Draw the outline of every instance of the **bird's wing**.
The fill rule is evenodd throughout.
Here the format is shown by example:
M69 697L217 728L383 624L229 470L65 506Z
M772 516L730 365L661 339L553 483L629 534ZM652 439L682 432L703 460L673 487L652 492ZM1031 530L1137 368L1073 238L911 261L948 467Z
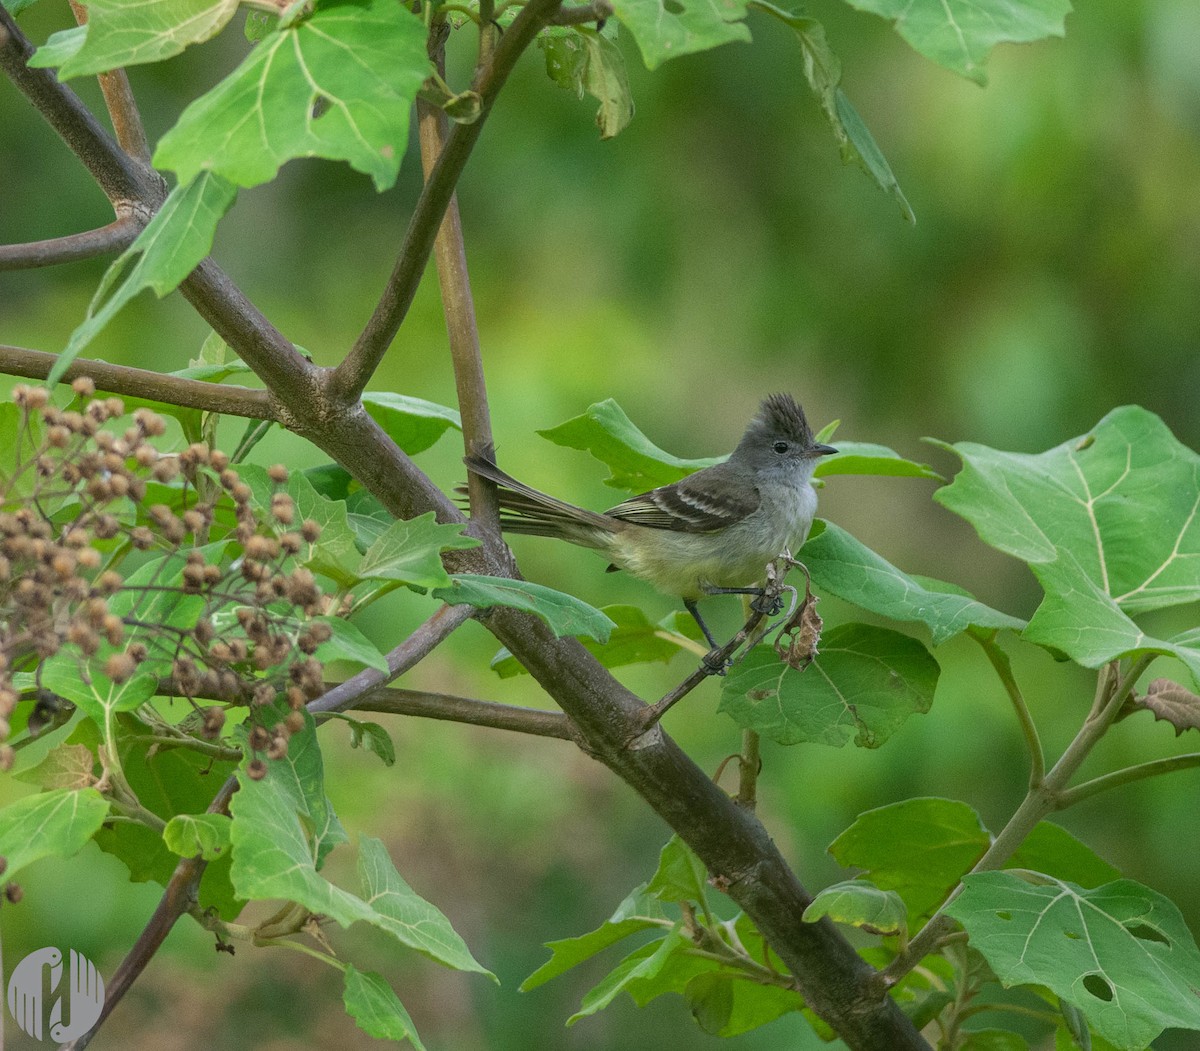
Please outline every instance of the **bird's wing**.
M676 483L658 488L625 501L605 512L608 516L647 527L693 533L712 532L733 525L755 511L760 503L760 495L755 485L740 479L726 462L696 473Z

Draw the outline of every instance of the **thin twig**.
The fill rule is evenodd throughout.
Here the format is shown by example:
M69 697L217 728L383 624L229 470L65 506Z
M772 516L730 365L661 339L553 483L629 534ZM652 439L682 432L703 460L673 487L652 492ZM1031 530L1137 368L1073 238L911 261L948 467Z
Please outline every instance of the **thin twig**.
M90 377L102 392L161 401L169 404L253 419L274 420L279 419L269 391L171 376L139 368L80 358L73 361L58 382L66 384L80 376ZM45 379L58 357L54 354L0 344L0 373L35 379Z
M145 213L138 218L148 219L167 196L165 181L145 163L131 156L116 143L73 91L61 83L50 69L28 67L27 63L34 50L5 8L0 4L0 68L64 141L91 174L121 216L128 205L138 203Z
M105 226L88 231L45 240L20 244L0 245L0 271L31 269L73 262L91 258L127 248L137 238L142 226L130 216L124 216Z
M456 196L452 194L434 243L434 255L447 329L461 417L464 447L468 453L490 453L493 447L490 415L479 335L470 283L460 216ZM430 178L449 138L449 121L443 109L417 99L420 152L426 180ZM496 486L479 475L468 471L467 486L474 531L499 536L499 506ZM441 34L431 34L431 40L439 41L433 60L439 73L444 75L444 51Z
M496 45L490 64L481 70L474 87L481 97L481 110L477 121L454 126L414 208L397 261L375 311L349 354L336 369L332 387L334 398L348 404L357 400L384 357L412 303L454 189L483 128L496 97L521 54L558 10L561 0L529 0Z
M332 688L309 703L308 708L313 713L344 711L357 706L359 700L412 668L456 629L475 614L475 609L467 605L443 606L413 631L406 639L387 654L388 673L368 668Z
M1098 674L1097 700L1077 734L1039 785L1030 788L1022 802L982 856L970 870L970 874L1000 869L1043 818L1060 807L1060 801L1068 792L1066 785L1100 738L1111 725L1129 693L1155 656L1151 654L1133 660L1123 676L1114 674L1115 662L1103 667ZM950 928L952 921L944 914L945 906L956 897L962 886L961 881L937 912L911 940L906 950L898 955L875 979L881 993L895 984L935 947Z
M755 730L744 729L742 750L739 756L739 788L736 800L740 806L751 811L755 809L757 800L757 782L761 767L760 736Z
M119 144L125 152L148 165L151 159L151 154L140 114L124 69L116 69L98 74L98 81ZM79 26L87 23L87 8L76 0L70 0L70 5Z
M1182 770L1200 767L1200 753L1193 752L1149 761L1099 776L1065 790L1060 794L1056 808L1061 810L1074 805L1099 793L1144 779Z
M978 642L1001 681L1011 701L1030 755L1030 774L1028 784L1030 788L1036 788L1042 781L1045 775L1045 757L1039 735L1028 706L1013 673L1008 655L996 644L996 631L984 632L972 629L967 633Z
M569 718L560 712L525 707L423 691L395 688L378 688L355 703L351 710L423 717L507 730L537 736L573 741L578 735Z

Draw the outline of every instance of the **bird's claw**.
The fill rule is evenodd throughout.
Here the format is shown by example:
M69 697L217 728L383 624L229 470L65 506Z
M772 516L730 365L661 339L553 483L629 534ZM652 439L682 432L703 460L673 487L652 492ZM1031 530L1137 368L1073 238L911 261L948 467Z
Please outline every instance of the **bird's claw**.
M707 675L724 676L729 665L730 661L722 655L719 649L713 649L702 658L702 667Z

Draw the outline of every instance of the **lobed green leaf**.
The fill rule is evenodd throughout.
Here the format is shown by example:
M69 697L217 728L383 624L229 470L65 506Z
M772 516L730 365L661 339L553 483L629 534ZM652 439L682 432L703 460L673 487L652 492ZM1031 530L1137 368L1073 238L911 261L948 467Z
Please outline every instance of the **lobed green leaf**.
M74 790L60 789L19 799L0 809L0 855L6 859L5 880L12 880L28 865L44 857L68 857L78 852L98 831L109 812L109 802L94 787Z
M210 91L187 107L174 127L161 138L154 156L155 167L174 170L185 184L202 171L212 171L245 188L272 180L284 162L300 156L345 160L355 169L371 176L380 192L394 185L408 140L409 113L419 89L431 72L424 23L407 8L393 0L362 0L361 4L335 0L265 35L239 67Z
M824 633L818 657L802 672L781 661L770 646L759 646L726 675L719 710L728 713L739 725L756 731L781 744L818 743L841 746L853 737L858 747L880 747L911 714L929 711L940 670L937 662L919 641L897 632L861 624L843 624Z
M1001 42L1029 42L1064 34L1064 18L1071 10L1070 0L848 0L853 6L894 21L897 32L916 50L937 63L982 85L987 80L983 64L992 47Z
M1131 880L1119 880L1088 891L1068 882L1030 872L1027 879L1008 872L985 872L965 877L964 890L945 910L965 926L972 944L985 956L1005 986L1031 984L1043 986L1082 1011L1088 1022L1101 1036L1127 1051L1141 1051L1167 1027L1200 1030L1200 953L1176 906L1158 893Z
M613 0L614 15L629 31L638 45L647 68L652 70L668 59L706 50L734 41L750 42L750 31L742 21L746 14L746 0Z
M239 0L88 0L87 9L88 19L81 45L66 56L56 47L38 49L30 66L60 65L58 76L63 80L78 76L95 74L130 65L157 62L181 53L187 46L209 39L221 30L237 10Z
M459 412L453 408L415 397L387 391L381 392L365 392L362 397L363 405L371 416L403 451L411 456L428 449L450 428L461 431L461 418Z
M826 887L818 893L804 911L802 918L807 922L815 922L823 917L828 917L834 922L863 929L870 933L885 936L895 936L907 931L907 908L902 898L894 891L880 889L866 880L848 880Z
M452 579L443 566L440 553L449 549L467 549L479 546L478 539L463 535L464 524L458 523L438 524L433 511L412 519L394 521L366 551L357 569L359 579L375 579L394 580L409 585L428 589L452 587Z
M231 819L225 814L205 813L201 814L178 814L170 818L163 831L163 839L168 849L182 857L193 857L198 855L209 862L228 853L231 843Z

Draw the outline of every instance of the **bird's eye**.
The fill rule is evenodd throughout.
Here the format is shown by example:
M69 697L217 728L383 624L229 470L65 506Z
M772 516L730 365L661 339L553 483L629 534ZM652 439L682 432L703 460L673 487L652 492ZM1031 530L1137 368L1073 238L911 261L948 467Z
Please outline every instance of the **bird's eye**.
M773 448L777 454L783 454L787 452L789 448L789 443L782 441L774 443Z

